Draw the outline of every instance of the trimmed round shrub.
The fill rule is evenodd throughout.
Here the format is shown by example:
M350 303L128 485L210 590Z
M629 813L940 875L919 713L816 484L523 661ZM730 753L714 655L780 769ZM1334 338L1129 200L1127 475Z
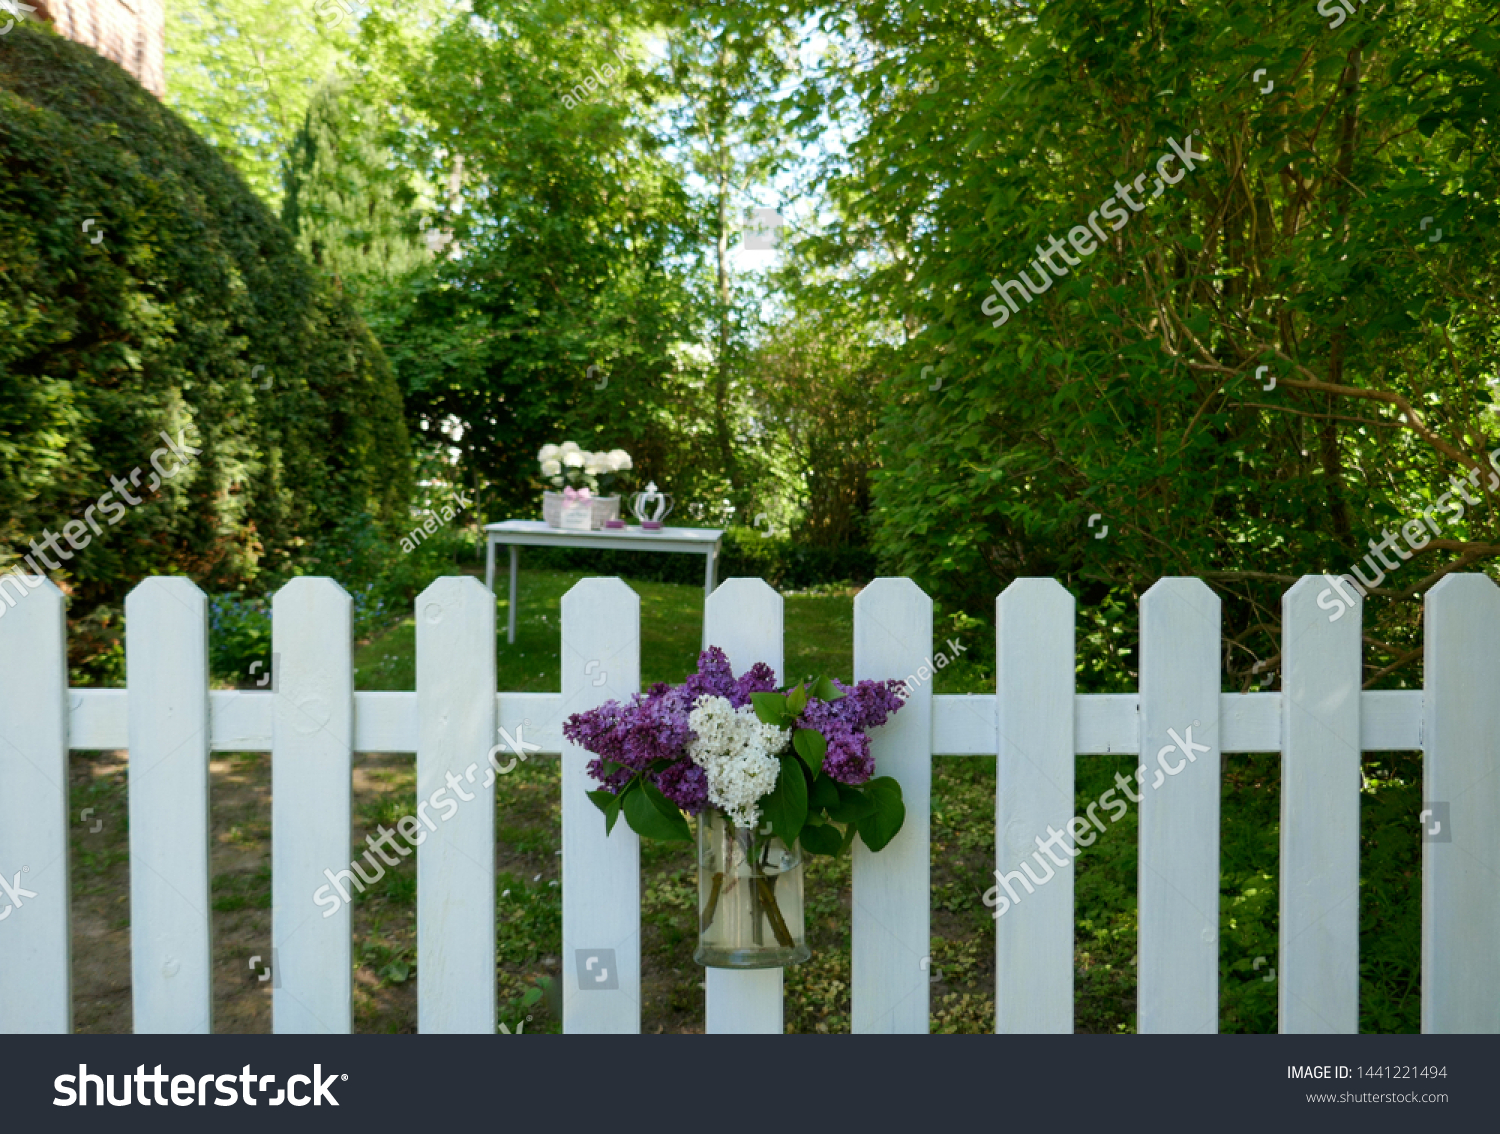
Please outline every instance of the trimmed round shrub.
M0 41L0 484L0 568L16 565L34 542L95 510L85 547L67 544L54 575L73 596L72 617L118 600L145 575L188 574L207 590L233 590L297 571L313 541L348 517L369 514L372 523L404 519L410 496L410 455L400 395L382 350L340 290L299 256L291 236L220 155L117 65L47 30L19 25ZM165 444L162 435L201 451L165 482L153 474L150 455Z

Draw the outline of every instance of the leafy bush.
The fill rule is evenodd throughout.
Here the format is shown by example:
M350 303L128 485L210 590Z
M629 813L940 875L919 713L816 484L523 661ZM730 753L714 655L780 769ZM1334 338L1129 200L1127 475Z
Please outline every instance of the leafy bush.
M390 520L404 515L410 491L410 459L400 397L381 349L342 294L301 260L288 233L217 153L114 63L47 30L20 24L0 44L0 246L5 248L0 294L0 476L9 489L0 502L0 566L15 560L47 528L57 533L135 468L148 472L163 431L203 450L170 484L133 506L57 572L74 597L73 616L120 601L133 583L150 574L187 574L211 590L242 590L266 575L291 574L316 534L359 512Z
M474 533L455 525L443 526L408 553L401 550L398 537L366 513L346 517L313 543L301 573L331 577L351 595L353 638L363 642L395 622L411 616L413 599L437 578L458 573L477 560ZM271 659L272 597L284 578L267 578L270 587L263 597L253 598L232 592L210 598L210 660L213 677L243 684L252 662L259 660L269 666Z
M238 683L257 680L270 669L272 657L270 602L264 599L248 599L236 594L222 594L209 598L210 670L214 677ZM251 678L250 666L257 661L263 663Z
M794 536L765 537L754 529L738 527L726 529L716 571L719 581L734 577L760 577L779 590L791 590L832 583L865 584L877 575L875 555L867 548L855 546L816 547ZM522 557L523 565L609 576L616 575L657 582L701 583L704 572L702 559L694 556L552 548L526 548Z

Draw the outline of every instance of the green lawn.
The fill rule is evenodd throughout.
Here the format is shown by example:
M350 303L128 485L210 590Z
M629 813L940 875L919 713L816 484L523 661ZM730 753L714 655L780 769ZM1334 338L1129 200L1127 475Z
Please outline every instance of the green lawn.
M560 609L562 596L586 575L579 573L523 569L519 575L519 614L515 645L505 642L509 600L503 592L497 595L497 684L500 691L549 692L560 689ZM628 584L641 597L642 687L657 681L679 682L693 670L701 644L703 591L694 585L632 581ZM785 658L788 671L799 676L823 672L847 681L852 677L853 589L831 588L816 594L790 594L785 597ZM415 622L410 618L354 651L357 690L413 690L415 679ZM943 676L958 674L961 667L952 667ZM944 693L970 690L944 687Z

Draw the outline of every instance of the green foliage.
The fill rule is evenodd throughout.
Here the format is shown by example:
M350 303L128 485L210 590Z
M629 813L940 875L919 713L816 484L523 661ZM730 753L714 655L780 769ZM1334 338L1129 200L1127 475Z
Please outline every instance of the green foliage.
M202 454L63 565L76 619L121 600L129 587L148 574L188 574L209 589L239 589L266 572L283 576L294 571L309 536L359 511L389 521L404 512L409 496L409 458L400 398L380 348L344 298L309 271L284 230L217 155L123 71L87 47L20 25L0 43L0 243L8 250L0 288L0 476L9 489L0 505L0 561L13 561L29 541L84 515L117 478L145 468L164 431L202 449Z
M348 288L358 290L365 280L389 280L426 263L432 257L416 233L415 191L390 169L392 154L380 141L381 125L377 109L364 103L350 83L330 80L316 90L302 126L290 143L281 218L295 237L298 249L313 264L339 279Z
M1236 685L1279 651L1278 594L1303 574L1347 570L1387 528L1413 518L1497 445L1494 294L1500 246L1493 13L1487 4L1423 2L1366 12L1334 33L1304 0L1143 5L1133 0L1063 0L1038 6L961 5L941 21L894 19L883 7L839 9L845 40L825 53L821 82L804 84L794 99L810 143L834 121L858 123L855 137L821 171L836 220L802 242L803 262L853 298L872 338L886 409L874 482L875 541L886 570L913 576L947 608L986 618L995 593L1017 576L1058 576L1080 593L1082 607L1135 598L1161 575L1203 575L1225 596L1229 676ZM1417 659L1417 596L1448 567L1491 561L1500 545L1495 493L1387 582L1367 609L1372 673ZM1104 198L1145 170L1145 207L1098 246L1084 226L1076 265L995 328L990 280L1047 279L1032 250L1054 235L1071 239ZM1188 137L1210 158L1153 199L1157 157ZM1276 83L1268 96L1249 80L1256 67ZM794 5L794 16L826 16L822 3Z
M211 597L209 601L210 669L214 677L236 683L252 683L271 671L272 649L270 603L266 600L248 599L236 594L224 594ZM252 676L250 666L257 661L261 663Z
M763 529L732 527L726 528L716 572L718 578L756 577L783 591L838 584L863 585L878 576L876 558L868 548L855 545L821 546L784 534L767 537ZM702 558L693 556L597 551L590 549L527 548L521 562L543 568L603 576L618 575L647 580L672 583L703 582ZM525 518L540 518L539 499L518 514Z
M354 22L346 17L338 0L319 0L318 4L269 5L257 0L164 0L167 29L165 42L166 102L193 125L245 179L261 199L274 208L282 190L280 168L317 85L333 73L347 53Z
M417 38L401 13L371 12L361 23L362 90L368 103L399 106L407 121L384 138L408 183L421 188L435 226L454 235L443 257L365 294L365 309L393 360L417 434L428 448L454 447L487 515L535 509L535 453L546 443L572 439L589 451L625 448L635 459L638 479L667 483L666 471L695 468L694 378L677 354L692 312L678 265L693 256L688 199L658 140L628 112L641 90L641 55L611 17L570 0L515 4L476 0L471 12L457 13ZM560 96L621 52L628 61L614 97L574 105Z

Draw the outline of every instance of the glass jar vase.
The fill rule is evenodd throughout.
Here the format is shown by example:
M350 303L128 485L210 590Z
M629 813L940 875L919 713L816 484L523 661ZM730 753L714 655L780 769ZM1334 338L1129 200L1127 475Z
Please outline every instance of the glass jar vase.
M771 968L801 963L810 957L804 930L802 859L799 846L788 847L771 832L768 824L756 831L736 826L727 816L711 808L698 815L699 893L699 943L694 960L704 966L737 969Z

